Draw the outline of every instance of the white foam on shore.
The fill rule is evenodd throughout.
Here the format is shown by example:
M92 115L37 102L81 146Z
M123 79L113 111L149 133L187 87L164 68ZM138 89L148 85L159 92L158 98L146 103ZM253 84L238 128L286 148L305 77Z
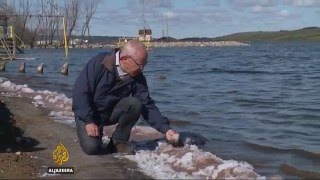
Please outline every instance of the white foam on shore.
M32 99L32 104L37 107L44 107L50 110L49 116L58 121L61 122L69 124L73 124L74 122L74 115L72 111L72 99L69 98L65 96L65 94L55 92L47 91L49 90L40 91L36 91L28 87L28 85L17 85L13 83L6 78L2 77L0 77L0 88L1 94L5 96L16 97L26 97Z
M203 151L194 145L187 145L180 148L176 148L166 143L160 142L159 143L156 149L152 151L148 150L140 150L134 155L128 155L124 157L136 162L138 165L141 171L154 178L159 179L171 179L175 178L180 179L184 178L195 179L264 179L266 178L255 173L253 166L245 162L241 162L233 160L224 160L208 152ZM71 108L72 106L72 100L61 93L53 92L47 90L43 91L36 91L28 87L28 85L17 85L11 82L7 78L0 77L0 91L2 96L19 97L26 97L32 99L32 104L37 107L41 106L50 110L49 116L59 122L70 124L74 124L74 115ZM138 136L148 136L155 135L149 127L136 126L132 131ZM46 177L48 175L43 173L42 177Z
M46 172L44 173L38 173L38 177L40 178L44 178L49 177L59 176L61 174L50 174Z
M160 142L155 151L141 150L134 155L127 155L126 158L136 162L141 170L148 175L157 179L265 179L265 177L261 176L254 172L253 166L245 162L241 162L233 160L224 160L208 152L203 151L194 145L189 145L179 148L173 147L166 143Z

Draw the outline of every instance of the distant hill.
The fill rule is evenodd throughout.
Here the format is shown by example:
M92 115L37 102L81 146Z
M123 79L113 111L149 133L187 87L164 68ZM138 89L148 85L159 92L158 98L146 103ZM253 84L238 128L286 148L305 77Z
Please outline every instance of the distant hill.
M119 37L117 36L91 36L91 42L100 43L113 44L118 42L119 41Z
M196 42L203 41L201 42L216 41L237 41L242 42L263 41L320 41L320 28L318 27L307 27L302 29L288 31L290 30L272 31L264 31L248 32L244 32L232 34L225 36L213 38L203 37L195 37L179 39L175 39L171 37L167 38L162 37L154 41L177 41L182 42L191 41Z
M214 38L213 39L213 40L222 41L238 41L242 42L255 41L320 41L320 28L318 27L308 27L302 29L289 31L287 30L268 32L263 31L251 32L247 32L237 33L225 36Z
M172 37L162 37L158 39L154 39L155 42L175 42L178 40Z
M172 37L166 37L156 38L152 41L159 42L182 42L191 41L196 42L203 41L201 42L216 41L237 41L242 42L265 41L320 41L320 27L309 27L297 30L268 31L244 32L232 34L230 35L213 38L203 37L193 37L180 39L176 39ZM115 44L119 41L119 36L91 36L91 41L92 43ZM72 38L79 38L81 37L75 36Z

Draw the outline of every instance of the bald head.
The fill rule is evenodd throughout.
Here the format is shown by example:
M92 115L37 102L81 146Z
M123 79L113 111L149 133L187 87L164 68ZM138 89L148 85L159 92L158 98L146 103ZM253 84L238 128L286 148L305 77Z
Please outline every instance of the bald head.
M125 56L129 56L133 58L135 60L140 64L146 64L146 63L148 56L148 54L145 45L141 42L137 40L131 40L127 42L122 49L121 54L121 55Z

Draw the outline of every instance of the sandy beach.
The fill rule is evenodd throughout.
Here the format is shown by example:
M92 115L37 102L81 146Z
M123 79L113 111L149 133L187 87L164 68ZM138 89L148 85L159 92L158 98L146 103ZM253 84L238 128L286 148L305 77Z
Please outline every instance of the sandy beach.
M49 118L45 109L34 107L28 99L24 98L6 97L0 96L0 99L5 102L7 106L14 115L14 119L16 120L16 125L24 131L23 137L24 136L39 142L39 144L31 148L23 149L12 149L13 152L5 153L0 153L0 177L5 179L10 178L40 178L44 177L49 178L70 179L68 178L76 179L117 178L115 179L134 178L145 178L148 177L138 172L130 172L127 166L134 167L135 164L125 160L119 160L111 155L91 156L85 155L78 144L75 129L67 125L56 122ZM75 174L55 175L47 175L47 167L57 167L52 157L53 152L60 142L65 146L70 156L69 161L62 165L65 167L73 167L75 171Z

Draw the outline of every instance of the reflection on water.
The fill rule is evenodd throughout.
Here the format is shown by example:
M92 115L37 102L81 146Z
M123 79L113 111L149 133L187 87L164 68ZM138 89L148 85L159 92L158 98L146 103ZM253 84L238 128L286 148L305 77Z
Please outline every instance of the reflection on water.
M144 73L148 79L150 92L160 109L169 119L173 119L173 125L177 130L195 132L201 134L209 140L203 148L225 159L232 159L246 161L254 165L259 174L269 176L277 174L289 178L300 176L308 178L310 174L316 177L320 174L320 137L319 133L320 123L320 43L276 43L272 44L260 43L248 47L180 48L171 48L153 49L150 53L149 62L145 69ZM26 73L18 73L18 67L21 61L12 61L7 64L6 72L2 72L0 76L5 76L17 84L27 84L34 89L57 91L71 97L71 91L74 80L89 58L105 49L71 49L70 53L69 76L60 76L60 68L64 62L62 50L53 49L43 50L35 49L26 51L25 57L33 57L37 59L26 61ZM37 74L36 69L40 63L45 63L44 74Z

